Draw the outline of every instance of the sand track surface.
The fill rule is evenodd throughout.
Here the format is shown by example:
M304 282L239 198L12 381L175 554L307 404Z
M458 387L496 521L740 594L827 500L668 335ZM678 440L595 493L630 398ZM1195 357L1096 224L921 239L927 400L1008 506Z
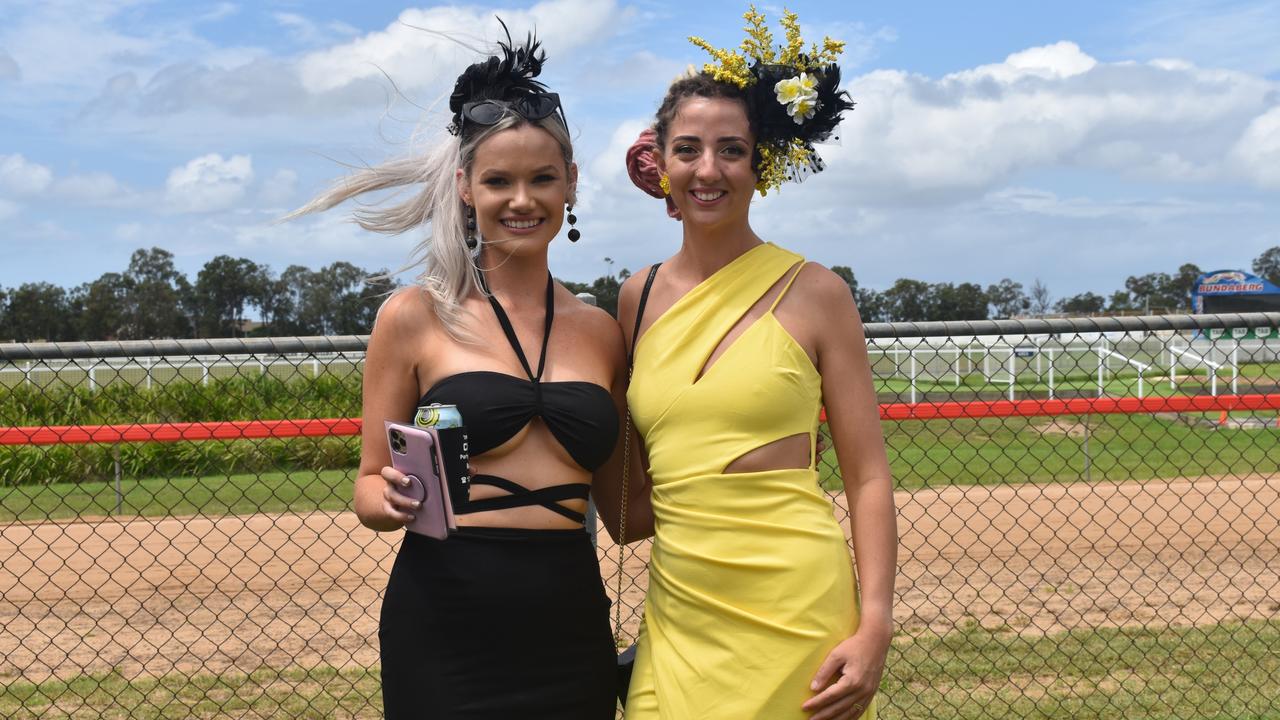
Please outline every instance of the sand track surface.
M264 666L371 666L377 663L376 629L381 594L399 542L398 534L379 535L360 526L351 513L141 519L9 524L0 527L0 681L33 681L113 670L128 678L142 674L250 672ZM1101 626L1206 624L1233 618L1276 617L1280 612L1280 477L1248 476L1165 481L978 486L896 493L901 541L896 616L904 635L944 633L971 622L1033 634ZM623 621L634 632L643 598L647 543L626 549ZM601 532L601 567L611 594L616 586L616 549ZM843 497L836 497L836 517L844 517Z

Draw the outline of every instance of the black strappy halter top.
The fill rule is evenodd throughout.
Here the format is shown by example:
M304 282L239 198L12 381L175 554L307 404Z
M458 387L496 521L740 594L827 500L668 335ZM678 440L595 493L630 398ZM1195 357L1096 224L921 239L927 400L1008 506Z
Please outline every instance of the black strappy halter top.
M469 371L445 377L433 385L421 398L420 405L436 402L457 405L467 429L472 457L480 455L507 442L536 417L540 418L577 464L589 471L594 471L606 461L614 449L618 433L617 411L607 388L587 381L542 382L554 314L554 283L548 274L543 342L536 375L531 368L508 317L495 296L488 294L491 306L528 379L492 371ZM578 522L583 522L584 515L558 504L563 500L588 498L589 484L571 483L530 490L508 479L487 475L473 475L471 485L490 485L506 490L510 495L470 501L462 514L533 505L539 505Z

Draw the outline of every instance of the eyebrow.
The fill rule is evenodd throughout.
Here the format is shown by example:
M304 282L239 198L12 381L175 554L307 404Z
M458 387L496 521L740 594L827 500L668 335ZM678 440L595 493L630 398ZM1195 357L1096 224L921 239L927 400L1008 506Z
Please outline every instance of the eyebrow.
M548 173L555 173L559 169L553 164L548 164L532 170L531 172L535 174ZM481 174L482 176L495 175L505 175L510 174L509 171L495 168L485 168Z
M700 142L703 140L700 137L691 135L681 135L672 139L672 142L679 141L689 141ZM718 139L718 142L738 142L747 143L746 139L740 136L723 136Z

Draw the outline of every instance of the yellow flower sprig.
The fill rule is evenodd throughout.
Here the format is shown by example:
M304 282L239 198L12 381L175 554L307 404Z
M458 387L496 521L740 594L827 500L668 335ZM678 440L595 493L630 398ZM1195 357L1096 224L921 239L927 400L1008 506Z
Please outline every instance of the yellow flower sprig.
M774 59L773 39L772 34L767 25L764 15L756 11L754 5L749 5L749 9L743 16L748 24L744 29L747 35L741 43L742 54L763 63L772 63Z
M781 23L785 30L787 43L782 52L778 62L783 65L798 65L800 57L803 51L804 44L801 34L797 14L784 9ZM808 70L808 67L799 67L803 71Z
M773 37L764 15L756 10L754 5L749 5L749 9L743 16L748 24L744 29L747 35L740 45L741 52L728 49L718 49L699 36L689 36L690 42L708 52L715 61L704 64L703 70L721 82L729 82L744 90L756 81L749 68L753 63L790 65L802 72L808 72L836 62L844 49L846 43L825 37L821 46L814 42L808 55L803 52L804 46L797 14L784 9L781 22L786 34L786 44L774 48Z
M793 179L809 165L813 151L803 141L792 139L783 144L760 144L757 148L761 158L758 180L756 186L762 197L771 189L779 187L788 180Z
M825 36L821 44L813 43L809 52L805 53L797 14L785 9L780 22L785 32L786 43L775 47L774 39L763 14L757 11L754 5L744 14L746 36L737 50L716 48L701 37L689 37L690 41L710 54L713 61L705 64L703 70L719 82L726 82L745 90L758 81L751 69L754 65L782 65L794 68L798 76L778 82L772 89L798 126L813 115L817 101L815 89L816 78L809 75L836 63L846 44ZM819 167L815 166L816 154L810 144L797 138L757 143L759 156L757 189L763 197L768 191Z
M717 49L704 39L692 35L689 39L693 44L706 50L718 63L705 63L703 71L711 74L716 81L732 83L741 89L748 87L754 80L745 57L740 54L728 49Z

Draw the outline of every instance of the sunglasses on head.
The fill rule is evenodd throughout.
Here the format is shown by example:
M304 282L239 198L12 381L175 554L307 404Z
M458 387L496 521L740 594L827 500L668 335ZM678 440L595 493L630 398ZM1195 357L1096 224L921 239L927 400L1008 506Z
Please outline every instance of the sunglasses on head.
M508 100L489 99L470 102L463 105L461 113L464 120L487 126L496 124L510 110L531 121L541 120L559 111L562 120L567 125L558 93L540 92L522 95Z

